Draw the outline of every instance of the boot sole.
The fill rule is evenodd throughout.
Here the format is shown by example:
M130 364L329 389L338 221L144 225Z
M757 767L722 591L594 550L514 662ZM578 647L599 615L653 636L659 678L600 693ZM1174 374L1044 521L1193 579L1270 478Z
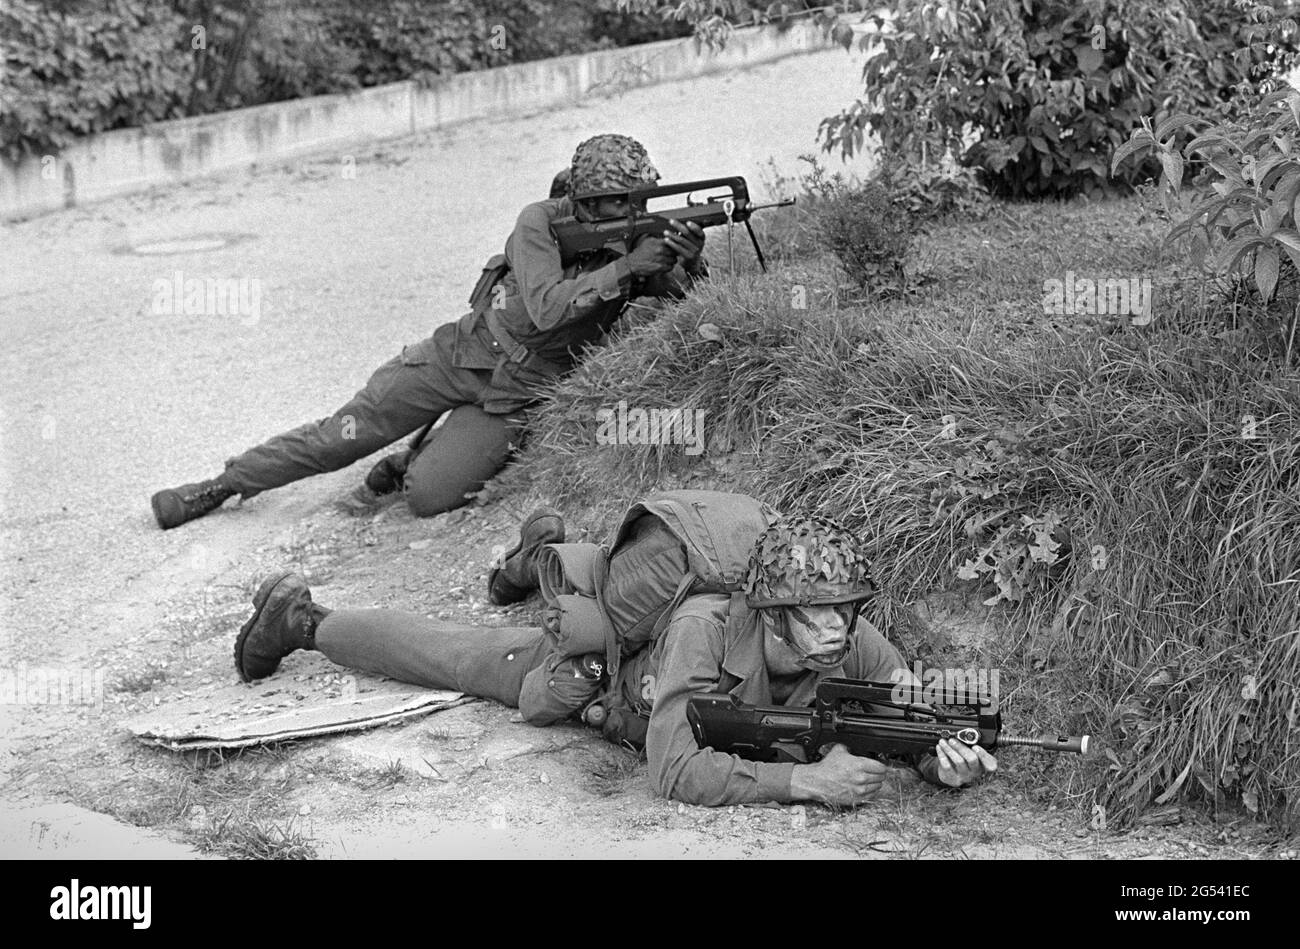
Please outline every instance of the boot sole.
M244 623L234 645L234 658L236 670L244 682L256 681L245 673L242 663L242 654L244 643L256 624L274 588L286 578L292 575L293 571L283 571L270 577L262 583L252 599L255 610L251 618Z

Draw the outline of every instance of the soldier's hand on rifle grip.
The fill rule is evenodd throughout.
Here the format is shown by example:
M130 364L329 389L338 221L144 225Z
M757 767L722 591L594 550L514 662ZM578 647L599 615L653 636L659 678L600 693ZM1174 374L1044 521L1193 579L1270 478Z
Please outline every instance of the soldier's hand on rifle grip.
M627 256L627 260L634 277L646 277L667 272L675 266L677 258L675 253L663 239L647 235L639 240Z
M812 800L840 806L853 806L864 803L874 797L880 790L889 770L888 766L874 759L852 755L843 745L835 744L820 761L809 765L796 765L792 771L791 786L792 797L801 800Z
M698 267L705 243L705 231L698 223L675 221L669 222L673 230L665 231L663 239L666 245L674 251L685 269L689 272Z
M938 778L945 784L952 787L962 787L972 784L985 774L994 772L997 768L997 759L983 748L978 746L968 746L961 742L951 739L946 739L939 742L935 749L938 760Z

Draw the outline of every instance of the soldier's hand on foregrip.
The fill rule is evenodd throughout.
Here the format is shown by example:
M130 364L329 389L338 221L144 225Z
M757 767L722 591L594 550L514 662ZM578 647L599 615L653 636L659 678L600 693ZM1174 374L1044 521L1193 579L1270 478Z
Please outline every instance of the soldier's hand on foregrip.
M854 806L872 799L879 791L888 773L888 767L878 760L851 755L845 746L836 743L820 761L809 765L796 765L792 771L791 786L792 797L798 800L810 800L841 806Z
M669 222L672 229L664 232L664 241L676 254L685 269L690 270L697 264L703 252L705 237L704 229L698 224L673 220Z
M646 277L667 272L675 266L677 258L676 254L663 239L647 235L641 238L626 257L634 277Z
M994 772L997 768L997 759L982 747L966 745L953 739L945 739L940 741L936 747L936 755L938 759L938 777L942 783L951 787L963 787L972 784L985 774Z

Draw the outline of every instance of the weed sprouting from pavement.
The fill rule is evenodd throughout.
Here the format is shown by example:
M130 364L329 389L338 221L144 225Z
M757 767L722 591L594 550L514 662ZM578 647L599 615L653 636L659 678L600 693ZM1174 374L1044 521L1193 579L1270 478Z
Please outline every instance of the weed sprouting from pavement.
M406 782L410 776L409 771L398 758L382 768L368 769L356 778L357 784L367 790L377 790L389 788Z
M217 852L230 857L245 859L311 859L317 856L314 841L294 825L293 817L282 823L253 817L247 806L241 810L231 809L225 811L194 833L193 840L201 852Z

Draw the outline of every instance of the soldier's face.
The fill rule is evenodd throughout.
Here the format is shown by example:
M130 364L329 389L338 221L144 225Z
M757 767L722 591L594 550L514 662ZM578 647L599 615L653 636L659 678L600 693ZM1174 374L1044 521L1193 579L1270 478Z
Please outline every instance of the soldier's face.
M844 606L822 605L820 606L792 607L788 609L790 636L801 651L814 658L824 658L841 654L847 642L848 626L848 613Z
M777 674L790 674L797 670L827 671L836 667L843 661L847 646L851 606L825 605L787 608L781 611L785 616L786 639L769 645L765 652L771 671Z
M626 196L605 196L600 198L590 199L579 202L578 207L580 212L584 212L586 221L628 216L630 202ZM637 212L644 211L644 201L638 201L630 204Z

